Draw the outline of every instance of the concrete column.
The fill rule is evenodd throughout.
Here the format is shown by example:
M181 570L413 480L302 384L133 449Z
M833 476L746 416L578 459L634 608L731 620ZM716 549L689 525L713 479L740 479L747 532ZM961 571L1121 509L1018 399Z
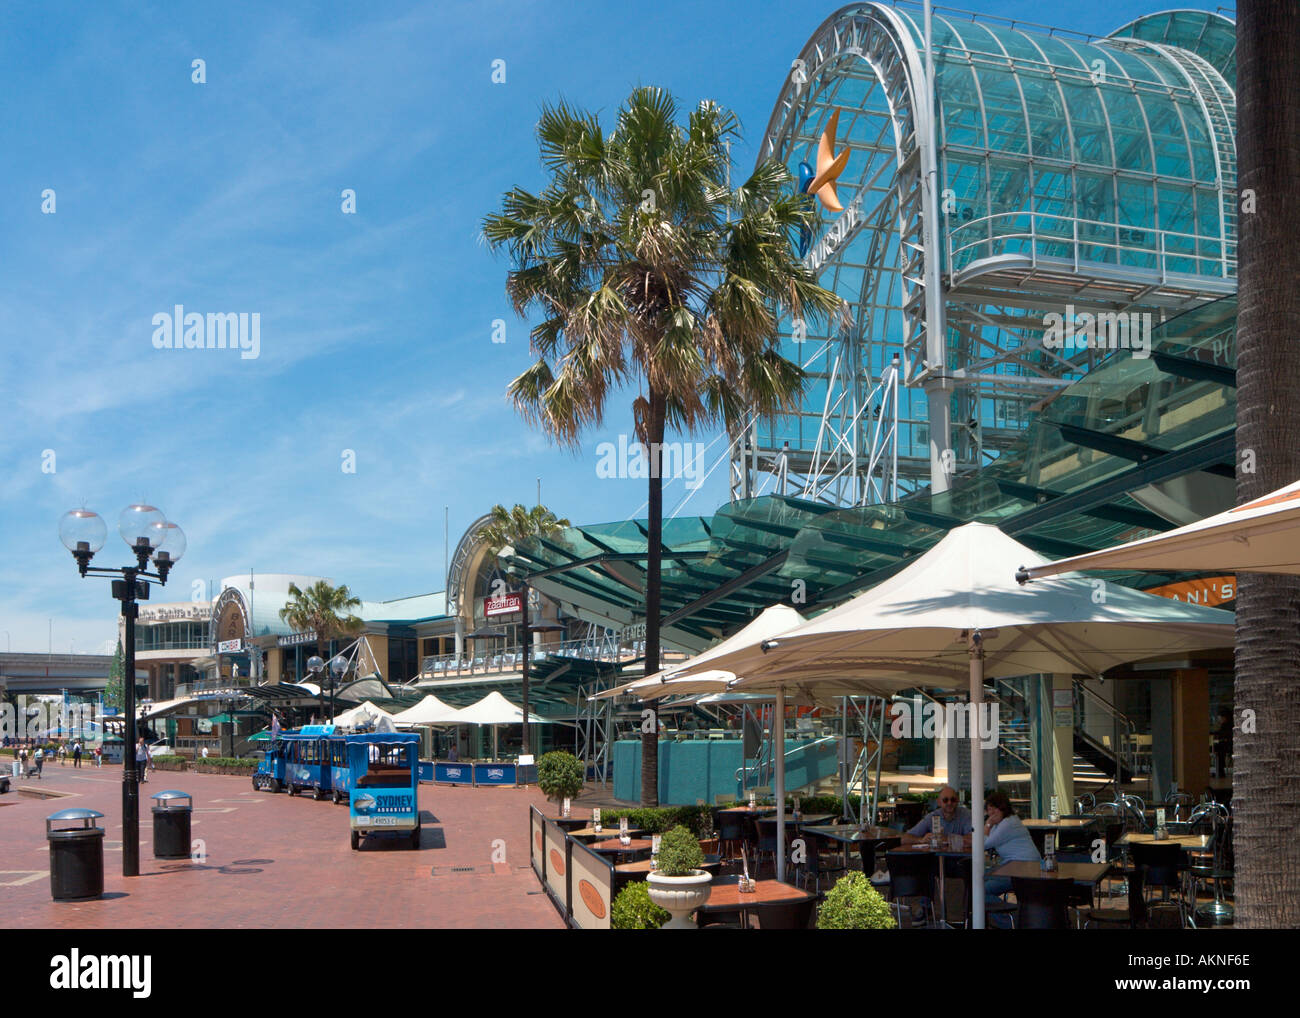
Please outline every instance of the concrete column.
M1150 801L1159 802L1164 800L1171 790L1175 779L1174 764L1173 719L1175 713L1173 699L1173 683L1170 679L1170 673L1153 673L1150 678L1151 714L1151 790Z
M1052 790L1048 792L1049 800L1047 804L1050 809L1050 794L1058 796L1058 807L1061 814L1073 813L1074 797L1073 764L1073 676L1057 674L1050 677L1050 686L1052 694L1053 738L1051 743L1052 753Z
M1182 669L1172 672L1172 741L1173 773L1181 791L1185 791L1197 798L1210 781L1210 756L1209 678L1207 669Z

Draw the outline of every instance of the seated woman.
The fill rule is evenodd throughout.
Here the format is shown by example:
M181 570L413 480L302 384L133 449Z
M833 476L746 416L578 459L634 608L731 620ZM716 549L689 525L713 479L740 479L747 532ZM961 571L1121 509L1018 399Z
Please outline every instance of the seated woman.
M996 851L1001 862L1021 861L1042 863L1041 856L1028 831L1015 813L1014 808L1006 794L999 790L987 794L985 802L985 849ZM1012 883L1009 877L986 878L985 885L986 901L991 904L1012 889ZM992 920L996 925L1009 924L1009 918L1004 915L993 915Z

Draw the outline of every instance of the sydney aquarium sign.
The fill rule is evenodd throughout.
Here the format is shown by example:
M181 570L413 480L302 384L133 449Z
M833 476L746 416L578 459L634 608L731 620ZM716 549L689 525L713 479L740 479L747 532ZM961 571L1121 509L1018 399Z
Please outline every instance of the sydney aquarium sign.
M859 194L845 209L825 235L809 253L804 260L804 266L814 272L819 271L840 249L862 221L863 194Z

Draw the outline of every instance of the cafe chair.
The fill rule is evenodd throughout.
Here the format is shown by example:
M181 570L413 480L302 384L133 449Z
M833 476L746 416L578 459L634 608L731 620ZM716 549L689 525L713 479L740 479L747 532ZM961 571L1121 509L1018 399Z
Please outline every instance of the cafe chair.
M955 863L963 882L963 904L964 928L969 929L973 928L972 890L973 886L973 860L969 857L945 858L945 867L949 869L949 864ZM1014 928L1018 906L1014 903L999 899L985 902L986 927L992 928L988 920L995 915L1007 915Z
M1012 877L1012 886L1017 905L1017 929L1071 929L1068 912L1074 881L1055 878L1034 878Z
M826 854L828 847L823 839L807 831L801 831L795 836L805 841L805 859L799 866L799 878L801 885L806 888L808 880L812 879L815 891L820 892L822 877L832 881L845 871L840 853Z
M739 858L739 850L745 839L745 828L743 815L718 811L714 814L714 829L718 832L720 852L724 859L732 860Z
M1186 865L1181 847L1176 844L1143 843L1130 846L1134 866L1143 870L1143 882L1148 893L1156 889L1160 889L1162 902L1169 902L1172 897L1185 926L1187 917L1187 906L1185 888Z
M758 929L800 930L809 928L816 903L815 897L803 901L760 903L749 907L750 915L756 918Z
M885 854L890 878L890 900L894 906L898 925L902 929L902 906L905 901L916 899L928 917L927 926L933 925L935 920L933 896L934 892L933 856L916 852L902 852L892 851Z
M749 820L754 827L755 844L757 851L757 865L761 868L763 857L770 857L774 871L776 865L777 843L777 821L773 819L760 818ZM787 826L787 838L791 833L791 829Z
M1083 911L1080 917L1084 929L1098 928L1103 929L1140 929L1146 926L1148 915L1144 894L1142 869L1138 868L1128 879L1128 907L1124 909L1116 908L1090 908Z

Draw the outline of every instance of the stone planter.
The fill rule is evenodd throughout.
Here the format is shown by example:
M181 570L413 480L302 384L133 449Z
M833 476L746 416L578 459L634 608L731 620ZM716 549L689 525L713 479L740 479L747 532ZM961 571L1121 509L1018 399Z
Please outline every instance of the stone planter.
M689 874L681 876L669 876L653 870L647 878L649 896L652 902L670 913L673 917L661 928L666 929L694 929L697 925L688 918L692 912L706 903L710 897L712 875L702 870L696 870Z

